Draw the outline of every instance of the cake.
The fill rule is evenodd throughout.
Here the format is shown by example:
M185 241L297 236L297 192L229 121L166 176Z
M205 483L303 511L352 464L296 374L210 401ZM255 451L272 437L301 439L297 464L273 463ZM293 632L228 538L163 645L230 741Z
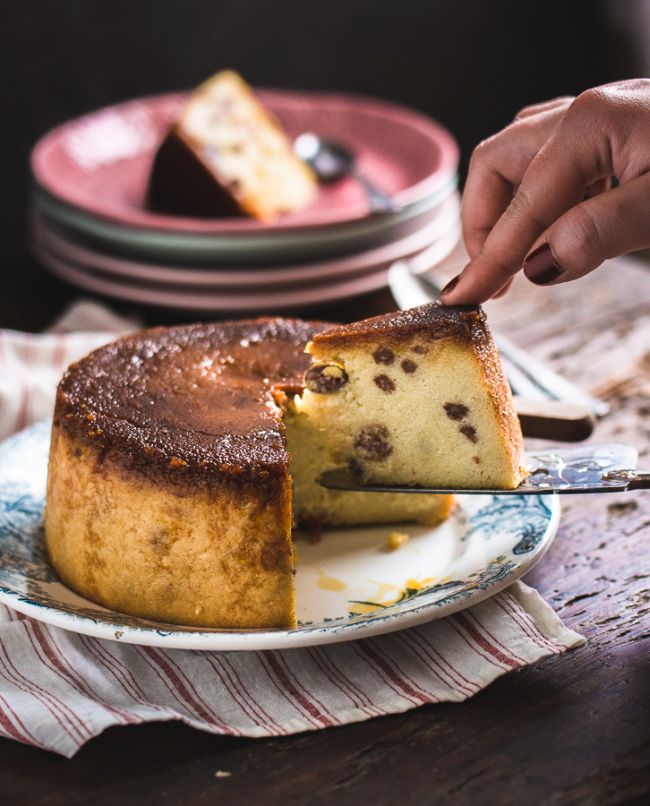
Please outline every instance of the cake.
M183 215L218 217L243 214L267 221L283 213L300 210L309 204L316 196L317 182L310 169L294 155L289 138L280 125L262 105L248 85L233 71L222 71L198 87L185 103L154 157L147 194L149 206L158 211Z
M272 628L295 626L291 524L354 523L408 521L434 523L448 517L453 497L329 492L315 482L318 474L332 465L328 432L298 407L304 382L314 388L314 373L304 347L330 326L296 320L269 319L154 329L127 336L95 351L69 368L58 387L53 423L45 518L46 545L53 565L63 581L80 594L111 609L146 618L201 627ZM321 378L317 388L338 385Z
M349 465L365 482L405 484L410 486L515 489L524 476L522 435L509 389L483 313L479 308L449 308L434 303L414 309L380 316L358 323L335 327L315 335L307 349L313 362L306 376L306 388L296 408L327 435L326 451L332 466Z

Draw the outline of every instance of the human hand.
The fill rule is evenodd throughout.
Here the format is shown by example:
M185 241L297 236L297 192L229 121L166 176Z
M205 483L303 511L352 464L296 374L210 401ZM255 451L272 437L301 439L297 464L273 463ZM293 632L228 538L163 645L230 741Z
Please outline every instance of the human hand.
M523 108L509 126L480 144L472 155L462 205L463 235L470 261L461 274L449 283L440 295L444 305L477 304L506 292L514 276L523 266L524 274L536 285L558 284L586 275L608 258L650 246L650 78L615 83L591 89L574 98L566 97ZM614 176L619 186L611 186Z

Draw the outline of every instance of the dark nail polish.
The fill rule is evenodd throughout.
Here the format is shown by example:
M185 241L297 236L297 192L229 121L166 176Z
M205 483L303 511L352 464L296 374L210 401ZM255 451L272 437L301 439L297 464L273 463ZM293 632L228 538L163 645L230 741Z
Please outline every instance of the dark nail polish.
M458 283L460 278L460 273L447 283L441 291L440 294L441 297L449 293L456 287Z
M553 256L549 244L546 242L529 254L525 260L523 266L524 273L529 280L534 283L540 285L544 285L550 283L555 280L563 273L563 269L557 262Z

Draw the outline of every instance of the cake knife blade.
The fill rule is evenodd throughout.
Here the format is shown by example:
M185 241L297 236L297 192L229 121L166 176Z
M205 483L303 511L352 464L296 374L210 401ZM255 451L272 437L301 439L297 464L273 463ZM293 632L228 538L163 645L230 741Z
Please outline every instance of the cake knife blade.
M528 457L530 475L516 488L507 490L488 488L481 489L407 486L395 484L373 484L365 483L347 468L336 468L323 472L318 479L320 485L330 490L376 493L445 494L540 495L626 492L641 489L650 489L650 471L636 470L637 452L631 446L615 443L590 445L572 449L556 448L545 451L529 452Z
M584 391L552 370L545 364L515 345L501 334L493 333L493 337L501 355L507 377L514 393L529 399L552 399L576 403L586 406L597 418L602 418L610 411L609 405ZM412 272L407 262L398 260L389 271L389 284L391 292L398 305L403 309L413 307L437 299L445 281L434 272L428 271L426 276Z

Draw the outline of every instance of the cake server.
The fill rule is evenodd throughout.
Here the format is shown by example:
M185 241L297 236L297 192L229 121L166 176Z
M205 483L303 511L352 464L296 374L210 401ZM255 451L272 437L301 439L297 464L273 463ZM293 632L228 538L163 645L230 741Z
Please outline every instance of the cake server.
M550 451L528 452L528 465L530 473L517 488L507 490L487 488L481 489L453 488L430 488L398 485L365 483L347 468L338 468L326 471L318 479L319 484L328 489L341 491L428 494L492 494L496 495L547 494L568 494L624 492L641 489L650 489L650 471L635 470L637 451L630 446L614 443L589 445L572 449L554 448Z
M515 345L507 338L497 333L492 334L501 355L508 380L514 393L530 399L552 399L575 403L585 406L599 419L609 413L609 405L589 394L556 373L545 364ZM409 308L438 299L440 291L445 283L445 279L434 272L428 271L426 276L413 273L405 261L400 261L391 267L389 274L389 285L393 296L400 308Z

